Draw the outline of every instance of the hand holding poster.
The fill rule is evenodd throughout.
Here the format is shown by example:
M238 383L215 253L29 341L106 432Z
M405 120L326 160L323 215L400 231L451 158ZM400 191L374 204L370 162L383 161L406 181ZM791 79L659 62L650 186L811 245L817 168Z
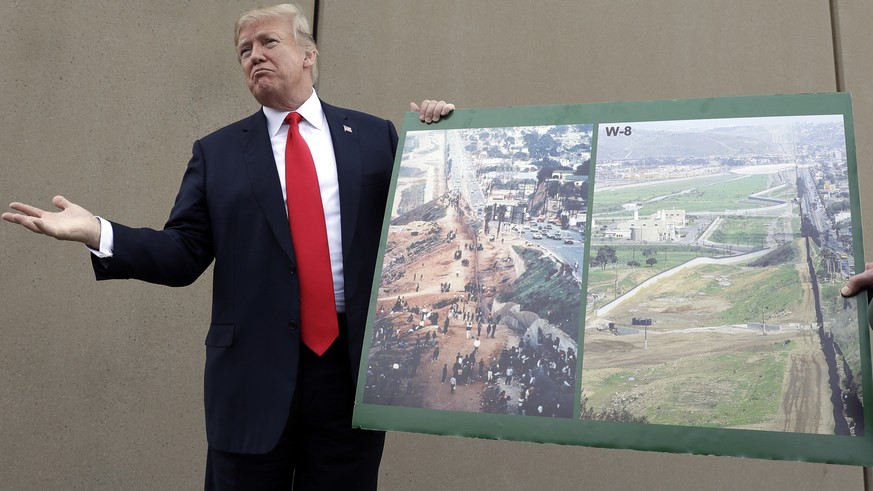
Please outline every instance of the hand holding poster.
M567 444L870 465L873 459L864 399L870 380L869 342L864 299L843 300L838 289L863 261L850 97L842 93L457 111L436 130L403 132L384 229L383 257L376 277L354 421L362 427Z

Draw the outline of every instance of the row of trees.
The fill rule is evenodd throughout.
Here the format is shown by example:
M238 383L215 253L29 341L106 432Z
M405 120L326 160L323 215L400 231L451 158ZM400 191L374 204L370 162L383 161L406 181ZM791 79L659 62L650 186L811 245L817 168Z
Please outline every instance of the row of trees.
M553 126L543 133L535 131L527 131L520 137L526 150L517 150L512 154L510 148L516 145L518 139L511 135L497 134L487 129L481 130L478 135L474 134L467 141L466 149L471 152L482 150L491 158L503 158L510 157L522 160L541 161L557 157L563 152L577 153L590 152L590 136L584 141L570 147L564 147L562 143L555 138L568 133L571 127L567 126Z
M590 266L605 269L606 265L617 263L618 259L616 249L611 246L602 246L598 248L596 256L591 259ZM654 266L658 262L655 256L657 252L655 248L651 247L644 247L641 254L646 258L645 263L650 267ZM641 266L641 263L633 259L625 264L633 268Z

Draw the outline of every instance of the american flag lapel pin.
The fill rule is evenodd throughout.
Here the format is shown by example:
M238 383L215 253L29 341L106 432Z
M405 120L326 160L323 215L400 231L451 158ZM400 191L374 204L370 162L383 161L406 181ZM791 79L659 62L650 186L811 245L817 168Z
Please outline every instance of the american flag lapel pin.
M344 132L349 133L353 133L352 129L350 126L344 125L343 124L343 128Z

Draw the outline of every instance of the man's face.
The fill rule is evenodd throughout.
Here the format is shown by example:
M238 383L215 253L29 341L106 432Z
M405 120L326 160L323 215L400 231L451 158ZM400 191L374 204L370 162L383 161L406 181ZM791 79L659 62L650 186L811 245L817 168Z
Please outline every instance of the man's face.
M316 51L306 53L297 45L289 23L277 19L260 22L251 22L240 30L237 52L248 88L259 103L270 108L281 110L295 110L311 95L312 85L312 67L315 61Z

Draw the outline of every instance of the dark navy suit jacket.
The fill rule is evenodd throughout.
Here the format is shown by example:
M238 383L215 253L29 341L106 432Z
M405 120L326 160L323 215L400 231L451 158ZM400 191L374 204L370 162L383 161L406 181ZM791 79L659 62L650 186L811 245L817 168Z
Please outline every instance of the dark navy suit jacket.
M93 259L97 279L131 278L172 286L189 285L215 260L211 324L206 339L206 361L204 387L207 437L210 446L223 451L241 453L265 453L277 444L288 418L295 387L300 346L298 277L295 273L295 257L276 165L263 111L225 127L196 142L174 206L163 230L132 228L114 223L114 256L108 260ZM357 376L377 254L398 137L392 122L351 110L338 108L322 103L334 145L339 180L348 346L353 378Z

